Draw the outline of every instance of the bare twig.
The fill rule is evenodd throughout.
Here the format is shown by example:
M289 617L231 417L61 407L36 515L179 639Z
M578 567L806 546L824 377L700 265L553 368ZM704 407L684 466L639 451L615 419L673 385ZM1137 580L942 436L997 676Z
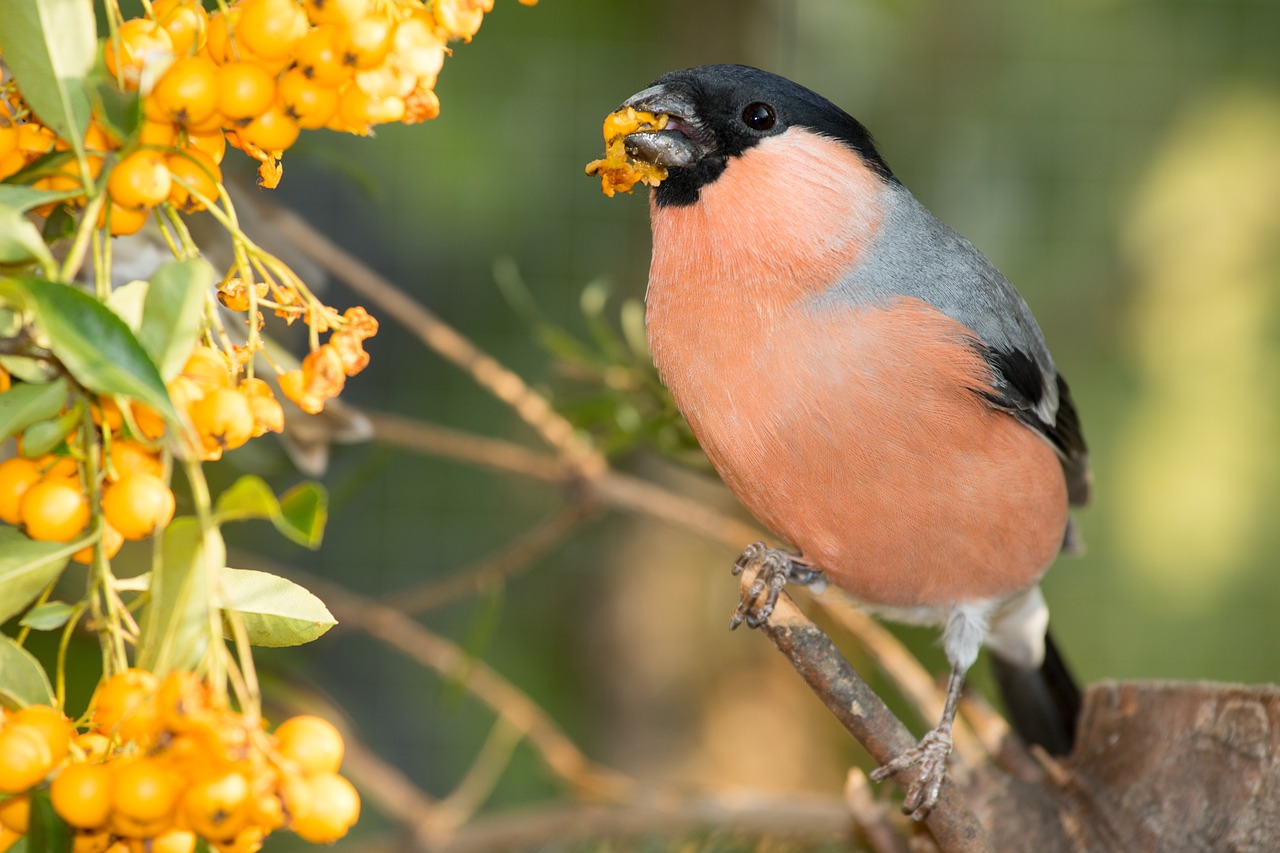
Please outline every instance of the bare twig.
M477 384L508 405L577 471L584 476L595 476L607 468L604 457L588 442L578 435L571 423L553 409L545 398L532 390L520 377L483 351L468 339L362 262L327 239L296 214L286 209L277 209L272 217L272 224L279 234L289 240L323 267L380 308L384 316L395 320L412 332L429 348L470 375Z
M908 853L906 842L900 828L894 825L889 808L872 793L870 781L863 770L855 767L849 771L844 792L845 802L865 841L875 853Z
M915 738L852 668L822 631L805 617L784 592L779 598L773 613L762 628L839 721L867 750L875 761L883 765L915 746ZM945 853L977 853L991 850L985 831L952 779L948 778L943 785L937 805L924 821ZM913 781L917 771L908 769L894 774L894 780L905 790ZM743 590L748 590L756 572L744 571Z
M418 614L447 605L473 594L502 579L515 576L552 550L592 514L592 510L580 503L567 504L549 519L530 530L513 542L480 560L442 579L432 579L408 589L387 594L383 599L407 614Z
M576 840L650 837L673 841L686 834L724 828L739 836L746 834L813 842L848 842L851 828L849 812L838 798L797 795L785 796L745 794L705 798L691 796L654 805L592 806L557 805L508 813L495 818L481 819L459 829L457 836L443 849L451 853L477 853L564 848Z
M560 484L572 478L572 473L564 463L549 455L533 451L511 442L479 436L407 418L393 414L362 411L373 427L373 437L378 441L418 453L452 459L504 472Z

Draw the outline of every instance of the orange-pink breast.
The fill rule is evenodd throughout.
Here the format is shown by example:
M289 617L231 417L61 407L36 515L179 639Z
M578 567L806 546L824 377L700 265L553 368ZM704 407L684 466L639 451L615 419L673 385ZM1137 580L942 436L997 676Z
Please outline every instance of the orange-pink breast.
M1059 460L1046 441L1005 413L993 409L972 390L990 385L987 363L967 344L973 333L923 301L904 297L877 308L814 299L872 243L878 224L874 175L844 169L842 192L804 183L811 170L787 176L796 154L777 147L734 161L694 206L654 210L654 254L648 298L649 336L660 372L717 471L753 514L851 594L870 603L899 607L937 607L1009 596L1038 579L1057 555L1067 521L1066 487ZM736 210L726 222L724 205L742 197L743 181L767 195L774 180L786 181L790 210L805 210L808 223L788 223L764 206ZM744 235L765 245L743 245Z

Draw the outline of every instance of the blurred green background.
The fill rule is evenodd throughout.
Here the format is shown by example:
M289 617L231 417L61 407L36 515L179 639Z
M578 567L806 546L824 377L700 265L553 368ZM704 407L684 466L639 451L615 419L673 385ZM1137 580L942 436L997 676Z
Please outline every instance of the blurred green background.
M869 0L666 0L644 3L544 0L532 9L501 0L473 43L457 46L440 79L441 118L422 126L380 128L373 139L309 132L286 157L284 183L269 199L292 207L540 388L567 394L553 360L495 286L494 262L513 262L546 317L584 335L579 298L588 281L609 282L617 305L643 295L650 246L643 197L605 198L582 167L601 152L600 121L615 105L668 69L712 62L742 62L780 72L828 96L872 128L891 167L928 207L980 247L1025 294L1076 397L1095 462L1096 503L1078 515L1089 553L1061 561L1044 582L1060 644L1082 678L1275 681L1280 670L1280 513L1280 4L1269 2L1077 0L944 2ZM609 513L502 587L426 618L428 626L463 643L545 706L591 756L645 779L748 788L838 790L855 750L762 637L724 629L737 596L731 550L655 522ZM230 532L233 543L377 596L456 571L551 516L563 497L554 487L367 444L335 448L325 480L335 498L327 539L316 555L250 529ZM349 713L353 731L430 793L446 794L476 755L490 722L462 692L363 636L338 630L311 646L263 656L266 665L303 673ZM345 393L351 403L537 446L536 438L505 409L384 316L370 368ZM509 807L563 794L531 753L521 746L490 807ZM616 464L734 512L726 493L638 448ZM299 479L283 455L246 450L227 465L270 473L281 488ZM945 669L934 631L900 632L936 673ZM339 307L360 301L334 282L327 296ZM365 838L387 828L370 809Z

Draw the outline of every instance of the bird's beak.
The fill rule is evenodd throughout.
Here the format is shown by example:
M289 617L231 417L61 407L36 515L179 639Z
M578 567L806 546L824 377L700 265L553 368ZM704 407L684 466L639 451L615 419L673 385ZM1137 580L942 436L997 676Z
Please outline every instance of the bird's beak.
M709 151L708 139L696 114L695 108L687 95L663 85L656 85L635 94L622 105L641 111L668 115L668 124L664 130L636 132L625 137L626 152L634 158L668 168L691 167Z

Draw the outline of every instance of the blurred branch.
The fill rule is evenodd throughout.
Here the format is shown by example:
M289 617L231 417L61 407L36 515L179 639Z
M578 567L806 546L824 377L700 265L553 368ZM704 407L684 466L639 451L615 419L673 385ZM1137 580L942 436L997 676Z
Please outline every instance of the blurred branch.
M874 853L909 853L906 841L899 826L894 825L892 814L886 804L873 795L869 778L861 769L855 767L849 771L844 792L844 797L850 813L857 824L863 839Z
M842 725L865 747L875 761L882 765L915 746L916 740L843 657L823 632L804 616L785 591L779 598L773 613L761 628L786 657ZM954 775L965 768L953 766L942 788L937 806L924 821L944 853L978 853L991 850L985 831L965 799L958 791ZM910 769L895 773L894 780L905 791L913 781L917 771ZM743 575L742 588L746 595L756 572L750 569Z
M515 576L546 555L595 512L578 501L567 505L548 520L534 527L516 540L476 562L441 579L431 579L405 590L389 593L382 598L408 615L420 614L452 603L477 593L500 580Z
M549 482L560 483L569 480L571 473L561 461L549 455L529 450L515 443L476 435L392 414L360 410L372 426L374 439L383 443L422 454L442 457Z
M580 437L570 422L554 410L545 398L531 389L520 377L483 351L467 338L358 259L340 248L292 211L280 207L272 215L272 224L276 231L357 292L379 307L384 316L395 320L418 337L427 347L469 374L478 385L509 406L576 471L585 476L594 476L606 468L604 457L590 444Z
M454 840L443 849L451 853L485 853L489 851L563 849L576 840L657 838L672 845L684 834L722 830L739 837L757 835L772 840L784 838L806 843L848 844L851 829L849 812L839 798L796 795L739 794L704 798L692 796L652 805L596 806L559 805L523 810L474 822L460 829Z

